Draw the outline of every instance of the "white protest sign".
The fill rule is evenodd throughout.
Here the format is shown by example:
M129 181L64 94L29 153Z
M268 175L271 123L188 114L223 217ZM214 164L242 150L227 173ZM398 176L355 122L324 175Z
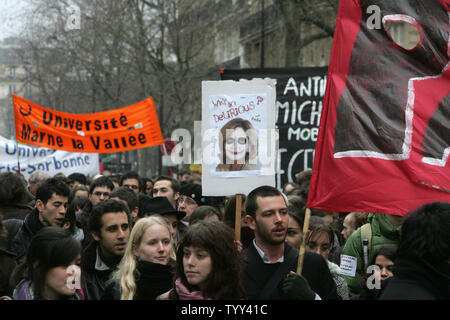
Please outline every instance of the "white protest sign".
M238 193L247 194L253 189L262 185L275 186L275 168L278 149L278 135L275 129L275 118L276 80L270 79L252 79L254 80L226 81L202 81L202 88L202 188L204 196L220 196L233 195Z
M0 172L5 172L9 171L18 173L18 160L20 164L20 172L27 180L33 172L38 170L47 172L52 176L61 172L66 176L76 172L82 173L86 175L93 176L99 173L99 156L95 153L75 153L38 147L32 147L20 144L18 146L15 141L6 139L0 136Z
M341 275L347 275L345 276L355 277L357 266L357 258L352 256L346 255L341 254L341 264L340 262Z

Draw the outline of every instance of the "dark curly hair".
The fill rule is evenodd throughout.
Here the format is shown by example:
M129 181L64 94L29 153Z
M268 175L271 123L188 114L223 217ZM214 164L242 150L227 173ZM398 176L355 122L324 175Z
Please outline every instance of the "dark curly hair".
M446 262L450 259L450 203L438 202L432 202L424 205L411 213L405 220L402 225L402 234L397 253L399 258L415 257L427 261L432 265L437 265L441 263Z
M100 233L102 226L102 216L108 213L116 213L125 212L127 216L129 225L131 222L130 212L124 203L120 201L108 199L104 201L100 202L94 206L93 206L91 214L88 221L88 230L92 232Z
M16 174L12 172L5 172L0 174L0 206L4 206L12 204L25 204L27 199L26 195L27 189L26 191L26 186L24 182L21 177Z
M192 291L198 289L188 283L184 271L183 257L184 255L184 248L192 246L201 248L205 250L210 254L212 262L212 270L205 282L202 292L203 296L209 298L216 300L223 300L244 299L245 295L241 280L241 276L240 263L241 259L240 254L234 241L232 230L222 222L202 220L189 227L183 236L178 245L176 256L177 263L176 270L176 278L180 278L183 284Z
M59 178L51 178L44 181L38 188L36 194L36 200L41 200L45 205L49 199L55 194L61 196L69 198L70 194L70 187Z

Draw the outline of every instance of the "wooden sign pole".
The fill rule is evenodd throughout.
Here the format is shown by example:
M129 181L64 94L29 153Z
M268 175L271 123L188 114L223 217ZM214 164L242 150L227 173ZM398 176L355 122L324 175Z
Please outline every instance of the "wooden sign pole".
M241 235L241 223L242 195L240 194L236 194L235 198L236 202L235 222L235 240L240 241Z
M311 212L310 208L306 208L306 209L303 228L302 241L300 248L298 260L297 273L297 274L301 275L303 266L303 263L306 245L306 238L308 231L309 227L309 223Z

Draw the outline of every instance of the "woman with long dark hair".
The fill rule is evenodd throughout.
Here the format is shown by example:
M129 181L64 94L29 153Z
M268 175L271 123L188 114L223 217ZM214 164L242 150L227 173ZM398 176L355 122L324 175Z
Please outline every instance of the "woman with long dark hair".
M80 242L74 239L69 232L59 227L44 227L33 237L26 255L26 260L15 272L16 275L23 275L25 276L16 287L13 294L13 299L18 300L84 300L84 293L81 287L81 271L79 267L81 256L82 247Z
M397 245L385 245L375 250L369 262L368 266L372 266L361 280L361 289L360 294L351 298L353 300L378 300L382 293L387 283L387 279L393 276L393 267L397 257Z
M221 222L215 221L208 221L202 220L189 227L178 245L177 252L177 261L175 281L172 289L159 297L160 300L170 300L174 299L187 300L221 300L244 299L245 295L241 282L240 271L240 254L234 241L231 229Z

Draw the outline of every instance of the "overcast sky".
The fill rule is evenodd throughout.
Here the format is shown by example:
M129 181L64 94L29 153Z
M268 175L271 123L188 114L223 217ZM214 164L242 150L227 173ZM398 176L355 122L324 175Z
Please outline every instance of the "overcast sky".
M23 10L28 5L28 0L0 0L0 39L12 36L17 36L20 30L21 20L19 17Z

